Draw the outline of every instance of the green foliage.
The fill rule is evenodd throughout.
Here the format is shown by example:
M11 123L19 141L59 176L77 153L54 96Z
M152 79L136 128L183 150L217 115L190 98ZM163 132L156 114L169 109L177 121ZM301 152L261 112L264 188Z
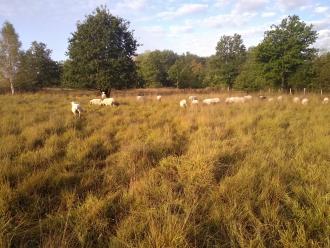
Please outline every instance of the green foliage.
M242 37L238 34L234 34L233 36L225 36L227 35L222 36L217 44L216 49L216 54L210 61L209 66L211 67L210 71L211 75L209 77L212 83L217 83L216 80L219 80L218 85L223 83L231 88L233 87L233 84L240 71L241 66L245 60L246 54L246 49L243 43Z
M12 95L14 92L14 81L17 73L17 69L19 62L20 51L19 51L21 44L18 36L12 24L8 22L5 22L1 30L0 37L0 73L4 79L9 81L11 88Z
M263 89L266 87L270 87L269 83L267 83L262 70L262 65L257 61L256 56L256 48L250 48L247 54L247 57L245 62L242 66L240 74L237 77L234 84L234 88L243 90L248 91L253 91Z
M133 36L133 32L129 31L129 22L119 17L114 16L104 7L97 8L92 14L88 15L84 21L77 24L77 31L73 33L69 41L68 53L69 59L65 64L64 69L64 84L68 86L79 87L86 87L93 88L108 92L113 88L122 89L135 86L137 79L137 75L135 65L132 58L135 54L136 49L138 45Z
M178 58L178 55L172 51L168 50L160 51L156 50L151 52L149 51L144 53L137 56L136 61L138 67L139 73L143 79L145 87L169 87L175 85L175 81L171 80L168 75L170 67L173 65Z
M315 77L312 80L313 87L325 90L330 91L330 69L329 71L330 65L330 52L326 53L319 56L313 62L313 68L315 73Z
M310 47L316 40L317 36L317 32L313 30L313 25L307 25L302 21L300 21L299 17L295 15L283 19L280 25L273 25L271 30L266 31L264 39L257 47L257 58L259 62L263 64L263 69L266 77L272 79L274 86L280 86L287 89L289 86L288 78L293 75L301 65L312 59L316 53L316 49Z
M205 64L204 60L195 55L187 53L179 57L174 64L170 68L168 72L170 80L174 82L177 88L200 88L203 86L202 81L203 83L203 78L205 71Z
M51 50L46 48L45 44L34 41L29 49L25 52L21 52L20 59L20 63L18 67L18 71L16 79L16 85L21 88L40 88L46 86L58 85L60 81L60 69L59 64L51 59Z
M180 99L187 98L189 94L167 95L159 102L150 100L147 104L137 103L135 97L114 96L122 105L115 107L105 107L89 105L89 101L96 94L83 91L70 93L5 95L0 95L0 190L0 247L209 247L330 247L329 159L329 125L330 119L329 106L322 104L318 95L308 95L310 101L307 106L293 104L290 96L284 96L283 102L267 102L256 99L241 105L190 106L183 111L178 105ZM83 116L79 119L74 118L70 110L72 98L81 103L84 109Z

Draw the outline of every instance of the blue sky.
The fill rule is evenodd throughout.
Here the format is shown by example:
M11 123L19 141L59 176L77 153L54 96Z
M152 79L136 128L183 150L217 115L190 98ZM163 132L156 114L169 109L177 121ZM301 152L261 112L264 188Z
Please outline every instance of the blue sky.
M112 14L123 17L131 22L131 28L135 30L135 36L142 45L138 50L139 54L145 50L164 49L170 49L180 54L188 51L201 56L208 56L214 54L216 44L222 35L231 35L235 33L241 34L247 47L258 44L263 38L263 33L273 24L279 24L282 19L289 15L296 14L305 22L314 24L319 33L319 38L315 46L321 49L330 50L330 0L234 0L205 0L195 1L181 0L177 1L169 0L165 1L157 0L38 0L0 0L0 24L7 20L14 25L22 43L23 49L27 49L34 40L45 43L53 51L52 56L54 60L64 60L70 34L75 31L77 21L84 19L85 15L91 13L97 6L106 5Z

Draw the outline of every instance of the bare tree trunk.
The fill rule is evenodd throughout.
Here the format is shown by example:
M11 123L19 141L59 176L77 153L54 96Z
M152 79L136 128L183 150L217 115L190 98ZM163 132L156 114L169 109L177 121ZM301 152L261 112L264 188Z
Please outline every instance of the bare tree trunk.
M9 80L10 82L11 92L13 96L15 92L15 91L13 83L11 79Z

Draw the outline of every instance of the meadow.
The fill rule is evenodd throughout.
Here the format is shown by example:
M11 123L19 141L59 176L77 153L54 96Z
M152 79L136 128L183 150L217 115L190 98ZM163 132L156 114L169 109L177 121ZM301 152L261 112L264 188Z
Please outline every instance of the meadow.
M188 106L187 110L179 107L179 100L189 95L181 93L165 95L160 103L151 95L143 102L137 102L134 96L114 95L121 105L116 107L92 106L87 103L97 96L92 92L69 92L27 93L15 95L0 95L0 247L197 247L330 247L330 105L322 105L320 95L307 95L311 102L306 106L292 103L292 97L285 94L283 102L270 102L253 99L250 103L226 105L223 101L226 94L212 94L221 97L222 103L211 106ZM81 118L73 118L70 103L73 99L82 104L84 111ZM199 93L200 98L213 95Z

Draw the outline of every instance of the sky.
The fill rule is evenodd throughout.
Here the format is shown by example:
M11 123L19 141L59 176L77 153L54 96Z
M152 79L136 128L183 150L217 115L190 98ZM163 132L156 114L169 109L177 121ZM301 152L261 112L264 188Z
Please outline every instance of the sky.
M284 17L295 14L308 24L313 24L320 36L314 46L324 51L330 51L330 0L207 0L194 1L182 0L104 0L0 0L0 25L7 21L13 24L18 34L24 50L28 49L33 41L44 42L52 52L52 59L57 60L65 60L69 37L76 31L76 25L78 21L82 21L100 5L105 5L113 15L119 16L129 21L135 37L141 45L136 52L141 53L147 50L160 50L169 49L179 54L189 52L201 56L209 56L215 53L216 45L222 35L232 35L236 33L241 34L246 47L257 45L263 39L264 31L269 30L272 24L279 24Z

